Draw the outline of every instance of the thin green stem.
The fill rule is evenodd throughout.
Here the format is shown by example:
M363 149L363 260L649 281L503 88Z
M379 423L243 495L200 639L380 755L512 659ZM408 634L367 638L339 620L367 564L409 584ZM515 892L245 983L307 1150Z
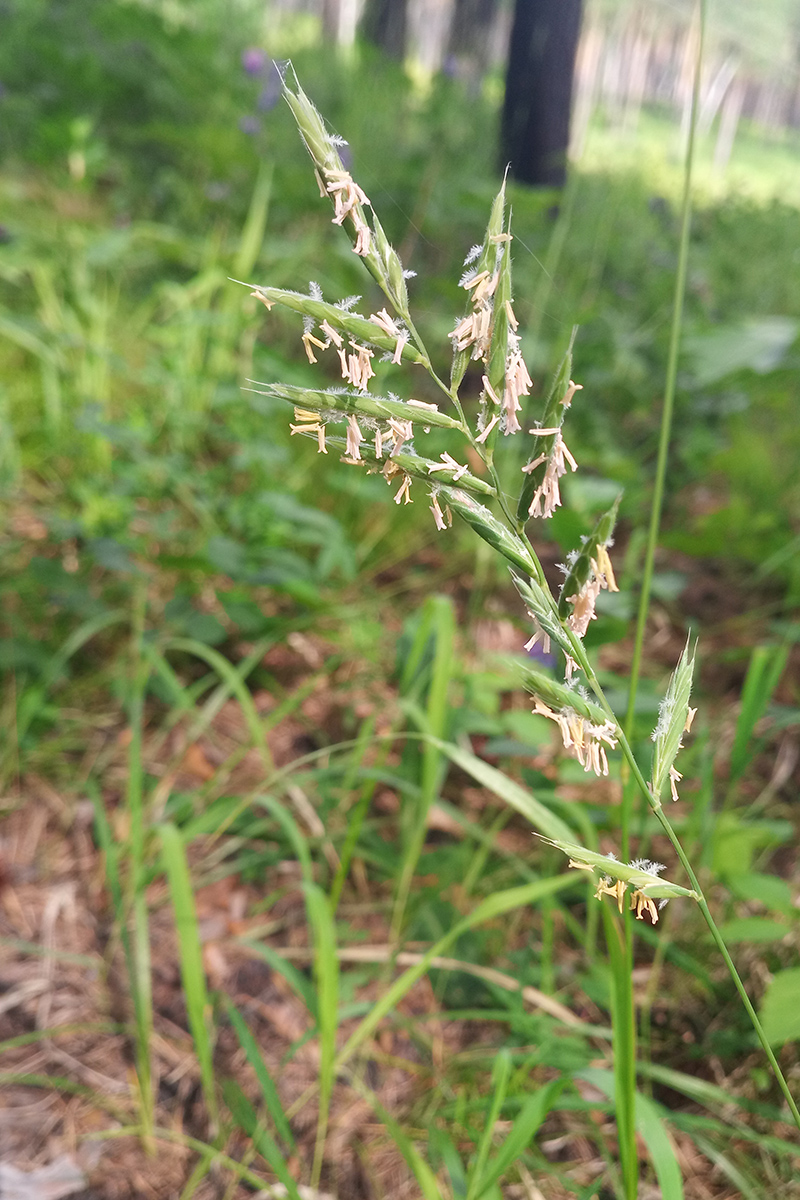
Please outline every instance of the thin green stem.
M684 183L681 213L681 226L665 386L656 469L631 665L627 709L623 728L628 739L632 736L645 633L651 594L655 555L659 535L669 450L671 438L688 261L692 208L692 184L701 71L706 19L706 0L699 0L699 36L694 74L691 113L684 167ZM621 812L621 852L626 862L630 855L630 833L634 788L629 785L624 788Z

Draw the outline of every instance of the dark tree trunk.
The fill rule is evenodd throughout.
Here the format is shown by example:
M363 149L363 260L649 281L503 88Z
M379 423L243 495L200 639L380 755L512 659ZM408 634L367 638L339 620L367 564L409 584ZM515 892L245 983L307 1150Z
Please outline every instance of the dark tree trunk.
M407 34L407 23L406 0L367 0L361 27L364 37L382 50L389 56L399 61L405 57Z
M565 181L574 65L580 25L582 0L515 0L515 12L511 36L501 134L502 167L509 163L511 177L530 185L561 187Z

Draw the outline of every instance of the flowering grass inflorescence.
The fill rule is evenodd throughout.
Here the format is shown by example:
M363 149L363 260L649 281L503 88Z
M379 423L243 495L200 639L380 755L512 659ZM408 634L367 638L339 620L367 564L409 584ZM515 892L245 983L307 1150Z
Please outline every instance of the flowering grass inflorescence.
M554 645L563 653L564 681L528 669L525 681L534 696L534 711L557 723L565 750L596 776L609 775L608 751L620 748L631 776L692 884L687 888L660 878L663 865L641 857L627 864L572 843L550 839L568 858L570 866L596 873L596 898L613 897L621 916L629 887L632 914L656 924L661 903L674 896L695 901L726 964L798 1127L800 1114L686 854L662 807L662 795L668 781L674 801L681 776L674 763L696 712L689 705L694 663L688 642L668 687L653 737L655 744L649 783L601 686L583 645L601 590L618 591L610 554L620 497L567 558L560 595L552 592L525 528L530 520L548 520L561 503L560 479L578 466L562 435L565 418L581 386L571 378L575 330L538 415L527 418L522 404L533 387L522 353L512 293L510 216L507 211L505 180L494 202L483 242L469 250L460 284L467 293L467 308L450 333L453 354L449 385L440 378L410 314L406 272L363 189L355 182L338 152L342 140L329 134L319 113L296 82L292 88L283 77L283 90L313 162L321 196L333 202L333 223L342 227L389 303L365 316L355 311L359 296L329 304L314 283L307 294L247 284L268 310L277 303L303 316L302 342L310 364L327 352L335 354L345 386L311 389L278 384L259 385L267 395L283 399L295 408L291 433L313 438L320 453L337 452L344 464L384 475L398 505L412 503L412 490L425 485L436 530L446 532L456 514L511 564L512 577L534 627L527 649L539 643L548 654ZM635 1068L630 929L624 924L624 953L608 947L619 978L612 1018L621 1049L615 1072L626 1198L635 1198L637 1173L634 1119ZM378 362L422 367L451 411L427 400L375 394ZM498 434L532 439L515 508L507 500L516 487L502 486L494 456ZM469 422L458 392L470 362L480 362L482 383L476 420ZM424 437L434 426L462 440L436 458L425 454ZM423 844L417 831L415 852L406 861L397 912L402 914L413 867ZM627 826L623 818L622 843L627 846ZM476 474L467 464L483 463Z
M389 243L366 193L349 173L340 155L341 139L328 133L321 117L297 83L291 87L284 76L284 93L312 159L321 196L333 204L333 223L347 230L354 253L362 259L389 302L367 315L357 311L360 296L329 303L315 282L306 294L251 284L252 294L269 309L277 304L302 315L302 343L310 364L329 352L338 363L343 385L314 390L278 384L258 385L294 406L291 432L315 439L319 454L338 453L343 464L383 474L398 505L411 503L417 486L424 484L436 529L445 533L457 514L509 561L535 630L525 649L539 642L548 654L554 642L563 651L564 683L530 671L526 682L534 694L534 711L557 723L565 750L591 774L609 775L608 751L617 747L621 731L612 712L590 700L587 685L597 686L581 646L601 590L618 591L610 555L619 497L567 559L560 596L553 596L524 528L531 519L547 520L561 504L560 478L579 467L563 436L563 422L581 386L571 378L575 331L538 414L523 423L523 403L534 386L523 357L512 293L510 217L504 182L494 202L483 242L470 249L460 283L467 295L466 312L456 320L451 337L453 357L449 387L438 376L410 314L406 281L410 276ZM423 367L453 412L452 416L436 403L374 392L381 361ZM493 457L499 434L531 438L515 511L508 506ZM651 801L657 801L665 770L674 788L678 774L673 765L681 740L657 732ZM468 420L458 394L469 362L480 362L482 386L474 425ZM424 452L424 436L435 426L462 438L462 446L430 458ZM467 457L483 462L486 479L468 470ZM656 913L652 902L635 903L636 916ZM601 881L598 897L609 891ZM496 503L498 515L483 501Z

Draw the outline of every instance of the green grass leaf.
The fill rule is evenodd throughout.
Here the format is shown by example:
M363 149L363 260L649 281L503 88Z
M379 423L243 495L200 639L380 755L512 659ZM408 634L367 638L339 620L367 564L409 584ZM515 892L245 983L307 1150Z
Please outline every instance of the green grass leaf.
M487 1190L499 1181L531 1144L532 1140L548 1113L552 1109L564 1086L565 1079L552 1081L526 1098L508 1134L491 1160L485 1167L478 1186L474 1193L474 1200L480 1200Z
M637 1091L635 1098L635 1118L637 1131L644 1140L660 1186L662 1200L683 1200L684 1195L681 1170L657 1105Z
M287 1168L286 1163L275 1141L259 1120L255 1110L236 1082L229 1079L223 1082L223 1098L235 1122L252 1140L254 1146L268 1164L285 1188L290 1200L301 1200L297 1185Z
M743 689L741 704L730 760L730 784L735 784L744 774L753 751L751 743L756 724L764 715L786 667L790 646L783 644L779 646L757 646L753 649Z
M337 1056L336 1064L337 1068L344 1064L374 1031L385 1016L392 1011L418 980L425 974L434 958L441 955L464 933L475 926L526 905L533 904L546 897L574 885L577 880L568 874L497 892L481 902L471 914L461 920L425 953L420 962L409 968L387 989L368 1015L355 1030Z
M207 992L200 939L191 880L182 837L174 826L166 824L159 827L163 861L167 876L174 912L183 987L189 1026L195 1046L203 1091L211 1119L216 1125L217 1117L216 1087L213 1060L211 1007Z
M314 943L314 969L317 994L320 1059L319 1068L319 1112L314 1161L311 1180L313 1188L317 1186L322 1167L330 1104L335 1078L336 1036L338 1025L339 968L335 925L327 897L315 884L308 882L304 884L306 908Z
M574 841L575 834L559 817L537 800L529 791L471 752L454 744L432 739L434 745L456 765L476 781L526 818L537 832L553 840Z
M245 1055L257 1078L265 1104L279 1135L292 1151L296 1152L296 1143L273 1080L266 1067L264 1060L254 1036L240 1013L228 996L223 996L223 1004Z
M240 943L246 947L254 954L263 959L284 978L315 1020L317 1019L317 997L315 989L307 976L277 952L274 948L267 944L243 938Z
M467 1200L474 1200L495 1181L489 1177L485 1177L485 1167L491 1148L496 1123L499 1117L506 1094L512 1070L512 1060L507 1050L501 1048L494 1062L492 1072L493 1092L485 1116L475 1159L469 1172Z

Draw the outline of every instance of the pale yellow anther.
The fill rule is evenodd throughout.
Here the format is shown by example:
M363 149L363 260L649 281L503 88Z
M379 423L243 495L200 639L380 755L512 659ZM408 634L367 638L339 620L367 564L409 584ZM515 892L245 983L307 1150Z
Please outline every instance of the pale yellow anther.
M403 481L398 491L394 497L394 502L399 505L402 502L406 504L411 503L410 490L411 477L405 474Z
M617 880L612 884L608 877L600 881L594 897L599 900L604 895L608 895L616 899L617 904L620 915L623 911L623 902L624 896L627 886L623 880Z
M274 301L268 300L260 291L254 291L250 293L251 297L255 298L261 301L269 311L273 307Z
M499 422L500 418L499 414L495 414L483 431L476 439L476 443L485 443L491 432Z
M612 565L606 545L599 545L597 548L597 557L593 564L596 574L604 576L607 589L612 592L618 592L619 590L615 578Z
M560 402L565 408L570 406L575 393L578 390L583 390L583 385L577 384L570 379L566 393Z
M631 910L635 909L637 919L643 919L643 911L647 911L653 924L658 923L658 911L657 907L652 899L639 890L635 890L631 896Z
M501 405L501 401L491 384L487 376L485 374L482 378L482 382L485 390L491 399L498 407Z
M321 329L334 345L338 348L342 346L343 342L342 337L337 330L332 327L326 319L320 325Z

